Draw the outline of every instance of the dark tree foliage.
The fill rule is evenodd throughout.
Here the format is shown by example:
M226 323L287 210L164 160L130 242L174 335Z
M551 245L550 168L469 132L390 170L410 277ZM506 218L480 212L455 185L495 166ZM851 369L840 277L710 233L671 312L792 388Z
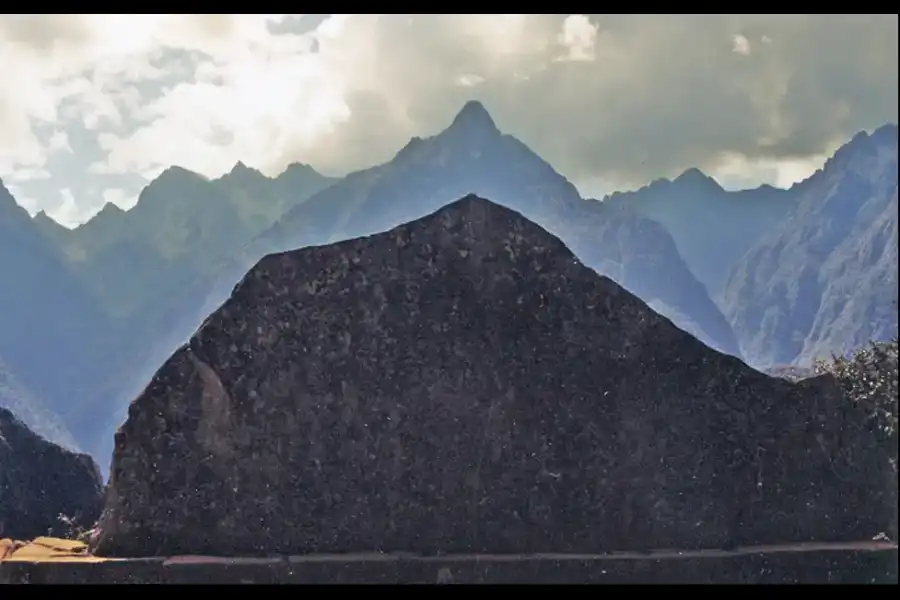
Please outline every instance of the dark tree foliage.
M898 339L887 342L872 343L866 348L858 351L850 357L832 357L832 361L819 361L816 365L817 372L822 373L828 372L836 376L850 399L866 407L882 432L893 437L896 444L898 405Z
M870 416L874 425L873 429L882 439L892 465L897 470L898 426L898 339L892 341L872 343L867 347L848 357L834 357L829 361L818 361L814 367L820 373L830 373L836 377L850 400L862 406Z
M895 337L892 341L874 343L848 357L834 357L829 361L817 361L815 368L818 373L829 373L836 377L848 399L863 408L863 413L869 415L868 429L871 433L870 440L874 437L876 462L885 461L889 463L888 475L889 481L884 482L885 489L871 491L882 494L886 510L891 514L886 532L879 535L896 540L897 531L898 386L898 341ZM850 454L857 455L873 448L847 449ZM857 463L859 469L869 469L873 466Z

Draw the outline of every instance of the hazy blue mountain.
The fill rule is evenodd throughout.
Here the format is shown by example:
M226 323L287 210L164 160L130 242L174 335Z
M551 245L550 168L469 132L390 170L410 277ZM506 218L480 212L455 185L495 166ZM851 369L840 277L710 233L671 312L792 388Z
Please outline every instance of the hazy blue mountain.
M726 191L713 179L696 169L690 169L674 180L658 180L634 192L614 193L603 200L607 204L626 204L641 214L662 224L672 237L679 251L694 274L705 286L714 299L719 294L733 265L767 232L781 222L796 205L796 197L788 191L765 185L755 189L736 191Z
M738 346L726 320L685 264L666 229L634 212L581 198L573 185L519 140L498 130L485 108L478 102L467 103L446 130L428 139L413 138L389 163L351 174L290 211L246 249L245 260L231 272L231 280L266 253L379 232L425 215L470 192L511 207L562 237L567 244L590 265L612 277L712 347L737 355ZM215 297L215 304L223 298L226 290L222 285Z
M57 245L37 228L25 210L16 204L8 190L0 183L0 323L0 353L9 369L21 384L47 403L48 407L65 419L68 412L77 411L76 399L104 371L103 356L109 337L109 321L98 307L95 299L66 263Z
M739 335L746 357L757 366L790 363L896 333L897 255L896 126L855 138L819 174L787 191L768 187L729 193L694 169L671 181L661 180L631 194L614 194L602 202L581 199L573 185L520 141L499 131L481 103L467 104L447 129L429 138L413 138L391 161L334 181L303 165L293 165L277 178L269 178L241 163L220 179L212 180L173 166L144 189L135 208L126 212L110 204L83 226L69 231L40 213L32 221L4 189L0 195L0 269L9 287L0 291L0 351L19 386L52 414L58 413L81 447L93 452L105 470L113 433L127 406L162 362L230 292L249 267L267 253L379 232L422 216L466 194L477 193L519 211L561 237L582 260L643 298L649 305L712 347L737 356L740 352L734 330L706 291L725 287L720 300Z
M69 230L50 217L41 209L32 219L35 226L43 233L56 242L63 243L67 238Z
M790 191L797 196L793 210L772 230L765 234L733 267L720 302L738 337L745 357L760 367L784 364L806 365L816 357L827 357L833 352L839 354L861 347L871 340L885 340L897 335L898 251L898 134L897 125L887 125L870 134L860 133L835 153L822 169Z
M20 325L0 331L0 351L21 360L11 370L26 375L34 370L45 385L39 394L49 406L63 414L66 423L82 447L95 452L102 432L106 433L109 406L129 400L158 366L154 349L161 346L167 351L196 325L195 315L219 266L287 210L332 182L306 165L292 165L277 178L269 178L239 163L230 173L215 181L178 167L169 168L143 190L135 207L127 212L109 203L87 223L69 231L40 212L32 219L7 195L5 209L12 217L0 220L0 235L7 226L16 233L0 240L0 273L27 273L33 284L15 296L20 310L0 317ZM41 311L44 300L64 305L53 310L54 317L47 320ZM48 370L51 359L72 369ZM74 379L66 375L71 370L78 373ZM99 319L104 327L90 325Z
M169 298L239 249L241 245L272 224L289 207L328 185L331 180L302 165L293 165L277 178L271 179L239 162L231 172L215 181L179 167L172 167L166 170L142 191L135 207L126 212L109 203L92 219L74 230L62 232L43 222L42 228L59 241L81 277L89 284L111 315L120 316L143 313L147 306Z
M0 407L10 410L35 433L56 444L70 449L77 450L77 444L60 417L46 407L42 401L35 394L25 387L11 371L5 363L3 357L0 357Z
M143 314L139 329L146 353L130 369L138 375L120 381L120 387L103 394L103 407L93 411L106 415L105 434L98 436L100 447L92 447L104 468L112 447L112 433L124 417L127 406L123 399L134 397L158 367L230 293L234 285L257 260L268 253L378 232L424 215L472 191L516 209L563 237L572 249L589 264L610 275L707 344L734 355L739 352L734 334L702 285L689 271L664 227L629 210L605 206L598 201L581 199L573 185L518 140L499 131L481 103L468 103L446 130L428 139L414 138L388 163L351 174L292 207L286 214L218 269L196 277L174 299ZM217 182L231 190L241 189L256 197L267 197L261 175L239 164L232 173ZM288 169L284 176L304 171Z

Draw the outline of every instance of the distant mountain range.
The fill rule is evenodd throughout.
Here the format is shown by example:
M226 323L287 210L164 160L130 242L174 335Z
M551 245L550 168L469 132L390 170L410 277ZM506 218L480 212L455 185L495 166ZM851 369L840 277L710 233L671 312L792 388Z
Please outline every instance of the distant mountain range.
M886 340L898 336L898 131L894 124L880 128L870 135L862 133L836 152L823 169L791 189L793 206L791 212L770 229L732 266L727 283L721 291L721 305L739 337L744 356L755 365L797 364L808 365L817 357L845 354L873 340Z
M241 164L215 181L177 167L169 168L143 190L135 207L127 212L109 204L89 222L70 231L40 212L32 220L0 186L0 275L6 283L0 295L0 353L19 386L57 416L77 443L107 468L113 433L129 404L160 365L228 295L247 270L267 253L378 232L424 215L471 192L515 209L559 236L588 265L614 279L703 343L762 368L777 364L808 363L811 358L897 334L897 128L893 124L852 139L818 174L786 191L768 187L730 193L695 169L672 181L661 180L635 192L613 195L600 201L581 198L574 186L520 141L499 131L481 103L469 102L446 130L430 138L413 138L391 161L338 179L326 178L306 165L293 165L273 179Z
M889 123L870 134L862 132L838 150L823 168L786 191L765 185L752 190L728 191L694 168L672 181L659 180L635 192L612 194L604 202L626 206L663 225L672 236L681 255L727 317L739 341L743 358L758 368L795 364L808 367L815 358L846 353L872 340L884 340L897 336L898 244L897 174L898 170L898 127Z

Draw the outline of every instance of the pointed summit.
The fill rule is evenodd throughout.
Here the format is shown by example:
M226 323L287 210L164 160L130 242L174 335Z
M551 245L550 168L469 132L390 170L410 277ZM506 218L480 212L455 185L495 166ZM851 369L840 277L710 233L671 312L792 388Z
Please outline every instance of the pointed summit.
M718 190L722 189L716 180L701 171L697 168L692 167L683 172L683 173L673 180L673 183L708 188Z
M62 225L53 218L47 214L44 210L39 210L32 219L38 226L46 227L52 229L61 228L65 227Z
M247 166L244 162L239 160L233 167L229 173L230 175L234 176L238 176L250 174L254 175L261 174L257 169Z
M115 217L119 215L124 214L125 211L120 207L112 202L106 202L104 205L94 218L102 216L102 218L106 218Z
M482 103L478 101L472 100L466 103L454 119L449 129L452 130L461 130L469 132L484 131L499 132L492 118Z
M300 162L289 163L282 173L278 175L278 177L287 176L296 176L302 174L319 174L310 165Z
M107 227L109 223L115 223L118 218L126 212L119 206L111 202L106 202L98 212L85 222L75 228L78 229L87 227L86 231L90 231L94 228L102 228Z
M206 177L198 173L189 170L180 166L174 165L163 170L157 178L150 182L145 190L152 186L169 185L176 185L180 183L203 181L208 181Z
M885 144L897 144L898 136L898 124L888 123L874 130L870 136L870 137L875 143L880 145Z

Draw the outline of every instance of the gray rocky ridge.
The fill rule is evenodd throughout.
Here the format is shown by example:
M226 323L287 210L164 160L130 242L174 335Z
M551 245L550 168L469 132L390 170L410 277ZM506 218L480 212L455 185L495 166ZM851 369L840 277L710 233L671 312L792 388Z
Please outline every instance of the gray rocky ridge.
M234 555L391 551L424 553L591 552L870 538L896 520L896 480L862 414L843 399L830 377L813 378L796 384L756 372L737 359L711 350L615 283L582 264L561 241L516 212L469 195L428 216L376 235L266 256L238 283L231 296L162 366L133 404L116 437L111 476L94 551L107 557L199 553Z

